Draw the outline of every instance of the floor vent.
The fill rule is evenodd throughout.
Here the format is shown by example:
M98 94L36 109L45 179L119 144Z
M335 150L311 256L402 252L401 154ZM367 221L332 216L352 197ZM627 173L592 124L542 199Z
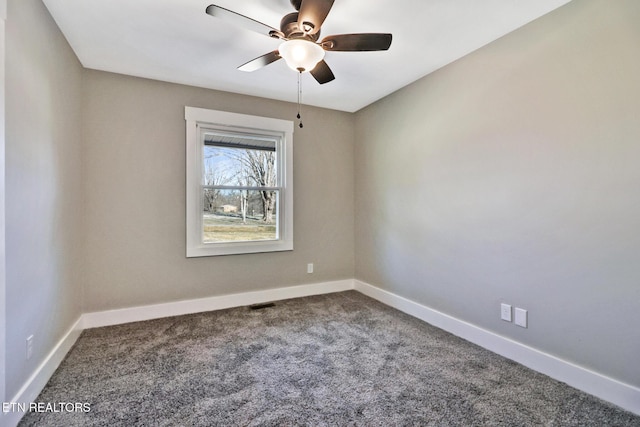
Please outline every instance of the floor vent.
M276 305L273 303L264 303L262 304L258 304L250 305L249 308L253 310L258 310L273 307Z

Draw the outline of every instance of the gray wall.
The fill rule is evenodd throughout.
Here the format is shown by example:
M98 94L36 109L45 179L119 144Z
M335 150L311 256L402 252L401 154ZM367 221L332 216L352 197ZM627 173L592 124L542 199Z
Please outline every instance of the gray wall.
M81 234L83 218L81 163L81 98L82 68L40 0L9 0L6 27L6 267L6 397L10 400L81 313ZM34 356L26 362L26 337L34 333Z
M629 0L612 2L579 0L571 3L357 113L356 124L356 278L378 286L458 318L633 385L640 386L638 359L640 352L640 190L640 49L640 2ZM529 310L529 329L523 329L498 319L501 300Z
M0 0L0 350L0 401L6 402L5 391L5 353L6 343L5 339L6 323L6 317L5 313L6 307L6 263L5 240L5 31L6 9L6 0Z
M85 150L84 175L86 242L85 261L87 270L84 309L88 312L310 283L352 278L354 273L353 205L354 119L353 114L304 107L304 129L294 128L294 252L195 258L185 259L185 105L291 120L295 120L296 106L292 104L94 71L86 70L83 102ZM315 273L306 274L306 264L315 263Z

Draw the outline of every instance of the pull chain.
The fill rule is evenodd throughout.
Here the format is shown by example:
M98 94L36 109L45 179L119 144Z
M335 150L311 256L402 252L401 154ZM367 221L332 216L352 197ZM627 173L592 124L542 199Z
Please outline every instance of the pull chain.
M297 119L299 119L299 127L303 129L303 125L300 111L301 109L302 87L301 83L301 79L302 71L299 71L298 78L298 108Z

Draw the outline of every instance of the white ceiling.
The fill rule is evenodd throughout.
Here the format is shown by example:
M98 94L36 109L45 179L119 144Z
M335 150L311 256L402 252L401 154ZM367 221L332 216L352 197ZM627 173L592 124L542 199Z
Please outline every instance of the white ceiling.
M43 0L84 67L159 80L293 102L297 101L297 76L282 60L252 73L235 70L238 66L258 56L277 49L279 41L229 24L204 12L211 2L277 28L283 15L295 11L288 0ZM568 2L564 0L337 0L322 27L322 37L333 34L368 32L393 33L393 41L389 52L328 52L325 58L337 79L321 86L307 72L303 76L303 103L338 110L354 112Z

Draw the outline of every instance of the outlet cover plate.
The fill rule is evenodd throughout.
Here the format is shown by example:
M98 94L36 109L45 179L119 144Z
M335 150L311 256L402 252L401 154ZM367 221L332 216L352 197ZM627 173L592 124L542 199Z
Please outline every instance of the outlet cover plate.
M516 325L521 327L526 328L528 327L528 314L527 310L520 308L516 307L515 310L515 323Z
M512 309L511 305L503 303L501 303L501 319L505 321L510 322L512 321Z

